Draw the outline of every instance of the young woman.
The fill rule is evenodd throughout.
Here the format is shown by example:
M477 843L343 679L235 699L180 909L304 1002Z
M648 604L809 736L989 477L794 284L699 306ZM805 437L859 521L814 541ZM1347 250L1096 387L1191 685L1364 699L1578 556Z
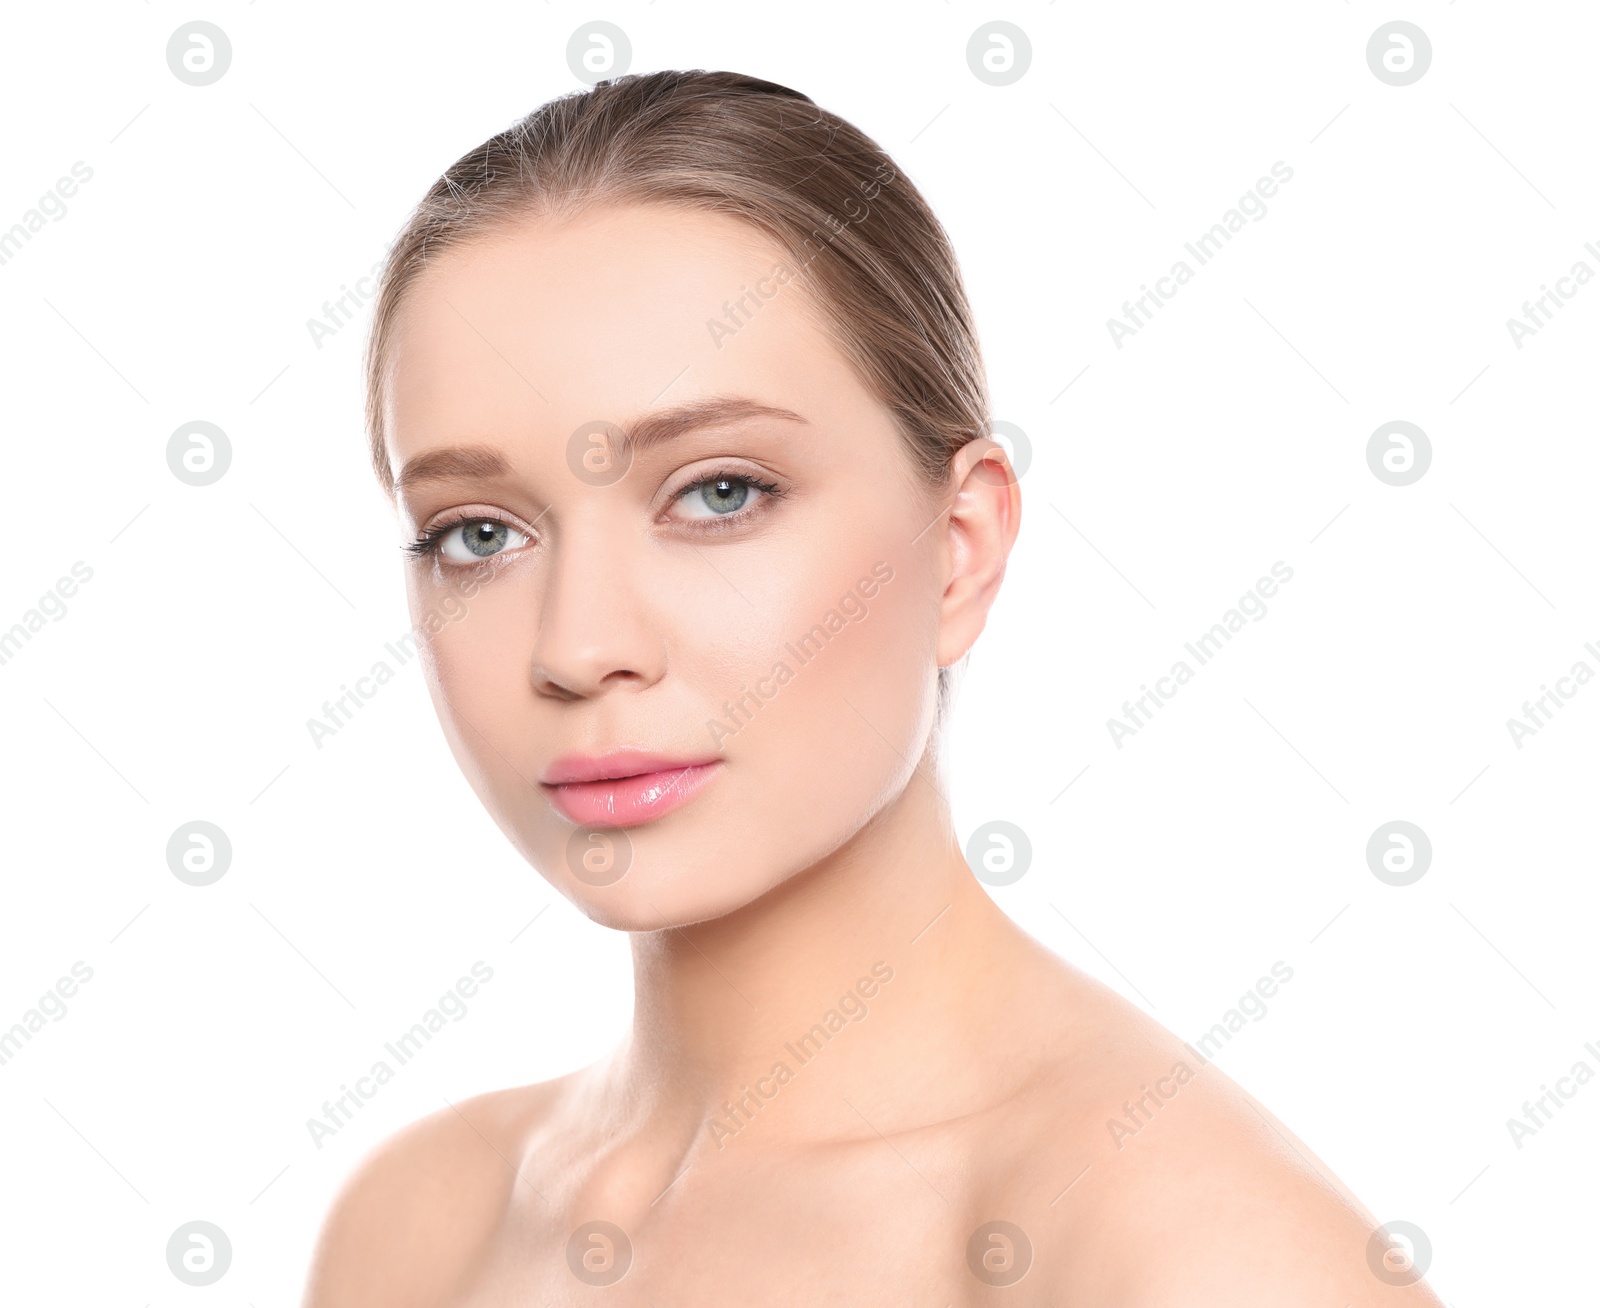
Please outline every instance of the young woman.
M515 848L591 919L631 934L637 995L632 1029L607 1059L553 1081L486 1094L411 1125L365 1159L326 1218L305 1301L307 1307L539 1304L1028 1304L1361 1306L1438 1304L1371 1216L1286 1128L1180 1040L1032 939L999 910L964 861L936 764L949 679L982 630L1019 527L1020 493L991 421L974 323L945 234L916 189L871 140L795 91L732 73L670 72L622 78L550 103L464 157L434 185L393 246L377 299L368 363L371 452L405 530L409 600L435 705L458 763Z

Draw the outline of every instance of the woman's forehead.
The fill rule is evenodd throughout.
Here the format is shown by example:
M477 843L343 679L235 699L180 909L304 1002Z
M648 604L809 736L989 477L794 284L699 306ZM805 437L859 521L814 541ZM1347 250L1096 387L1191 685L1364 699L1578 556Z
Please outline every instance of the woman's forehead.
M591 211L572 219L529 221L451 250L434 260L407 292L388 348L387 430L402 457L423 435L464 423L477 428L502 424L616 422L695 395L748 394L774 405L826 410L863 402L866 395L796 279L797 269L777 246L747 224L723 215L655 206L630 206Z
M773 240L749 224L722 214L660 205L610 205L591 208L571 217L536 217L504 224L431 258L406 293L402 314L407 326L475 311L478 319L498 328L542 335L556 341L593 326L620 336L636 322L639 335L649 331L695 329L713 349L717 343L705 323L723 317L740 297L759 296L780 278L790 291L799 292L791 260Z

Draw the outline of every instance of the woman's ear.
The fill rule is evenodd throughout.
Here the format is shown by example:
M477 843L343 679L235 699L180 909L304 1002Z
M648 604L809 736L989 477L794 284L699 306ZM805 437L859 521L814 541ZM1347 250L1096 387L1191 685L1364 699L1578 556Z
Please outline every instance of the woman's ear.
M941 604L936 663L941 667L953 665L967 653L984 627L1020 525L1020 493L1015 473L1003 446L991 439L979 438L962 447L951 460L949 484L954 494L946 525L948 574Z

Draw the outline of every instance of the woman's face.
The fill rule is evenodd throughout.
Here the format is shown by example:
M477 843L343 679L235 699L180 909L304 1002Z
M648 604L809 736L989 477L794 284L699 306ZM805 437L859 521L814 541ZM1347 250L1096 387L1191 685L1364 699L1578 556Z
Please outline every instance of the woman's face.
M842 357L784 255L753 228L727 217L654 206L612 206L565 221L538 219L435 259L408 292L391 344L385 427L407 541L430 535L429 548L407 554L409 603L436 708L458 763L506 835L541 873L596 921L633 931L685 924L731 912L846 843L906 786L931 733L940 640L940 599L950 568L938 496L919 481L890 417Z

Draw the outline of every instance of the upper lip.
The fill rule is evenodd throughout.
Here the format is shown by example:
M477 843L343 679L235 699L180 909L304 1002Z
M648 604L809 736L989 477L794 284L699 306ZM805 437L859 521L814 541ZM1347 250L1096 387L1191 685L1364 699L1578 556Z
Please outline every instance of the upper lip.
M573 753L560 756L545 769L540 778L541 783L550 786L611 780L646 774L679 771L717 761L715 757L674 757L641 750L624 748L611 751L597 756Z

